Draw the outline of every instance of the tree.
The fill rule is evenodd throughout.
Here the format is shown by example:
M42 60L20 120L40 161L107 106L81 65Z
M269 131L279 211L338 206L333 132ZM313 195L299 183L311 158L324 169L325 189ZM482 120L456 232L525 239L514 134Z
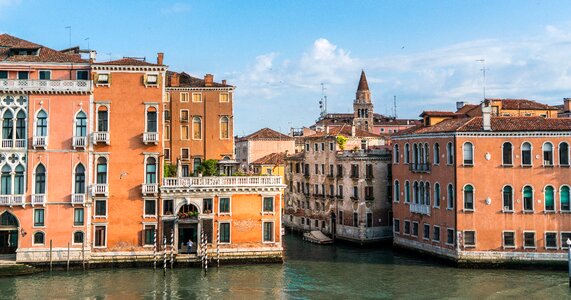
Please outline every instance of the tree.
M348 138L342 135L338 135L336 138L337 143L340 149L343 150L344 150L346 142L347 142Z
M218 175L217 169L217 165L218 161L213 159L208 159L210 160L206 160L197 168L197 172L202 174L204 176L214 176Z
M172 164L165 164L164 167L164 177L175 177L176 175L176 166Z

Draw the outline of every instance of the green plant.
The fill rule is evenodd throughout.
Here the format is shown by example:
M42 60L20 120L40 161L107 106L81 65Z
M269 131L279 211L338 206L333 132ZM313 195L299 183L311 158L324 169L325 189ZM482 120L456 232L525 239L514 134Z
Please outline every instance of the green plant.
M345 149L345 145L348 139L348 138L342 135L338 135L336 138L337 143L340 149L343 150Z
M202 174L204 176L214 176L218 175L217 169L217 165L218 161L213 159L208 159L210 160L206 160L197 168L197 172Z
M175 177L176 175L176 166L172 164L165 164L164 167L164 177Z

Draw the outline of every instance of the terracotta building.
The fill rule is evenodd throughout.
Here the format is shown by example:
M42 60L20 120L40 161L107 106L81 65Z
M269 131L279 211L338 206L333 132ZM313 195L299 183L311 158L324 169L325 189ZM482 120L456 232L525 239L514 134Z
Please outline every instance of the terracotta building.
M194 173L204 160L210 159L230 161L234 159L233 114L233 97L234 87L227 84L225 79L220 83L214 81L213 75L207 73L203 79L195 78L184 72L180 73L168 71L167 76L167 83L163 105L165 113L165 128L164 141L166 162L175 165L181 164L182 177Z
M241 169L246 172L253 172L252 162L272 153L282 152L295 153L295 139L292 137L268 128L263 128L251 134L241 137L236 138L236 159L240 164Z
M567 215L570 209L569 137L571 133L571 120L556 118L545 105L535 110L526 108L528 116L513 116L500 109L496 112L492 109L495 100L482 103L479 116L468 116L458 113L424 112L424 125L404 131L393 137L393 180L394 244L448 258L460 262L472 262L557 261L566 259L566 240L571 237L571 221ZM530 102L521 102L521 107Z

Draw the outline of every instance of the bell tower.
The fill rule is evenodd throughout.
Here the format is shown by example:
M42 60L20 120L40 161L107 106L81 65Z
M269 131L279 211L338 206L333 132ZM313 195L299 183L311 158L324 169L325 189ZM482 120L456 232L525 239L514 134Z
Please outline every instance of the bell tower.
M372 131L373 127L373 105L371 101L371 93L369 89L366 77L365 72L362 70L356 93L356 98L353 105L354 109L353 125L362 130L368 131Z

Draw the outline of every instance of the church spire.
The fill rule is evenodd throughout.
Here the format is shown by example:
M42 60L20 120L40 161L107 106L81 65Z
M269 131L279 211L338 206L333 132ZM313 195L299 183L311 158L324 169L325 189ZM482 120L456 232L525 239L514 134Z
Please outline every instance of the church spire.
M366 77L364 70L362 70L356 93L356 97L353 106L354 110L353 125L362 130L368 131L372 131L373 127L374 118L373 105L371 99L371 94Z
M364 70L362 70L358 86L357 91L368 91L369 89L366 77Z

